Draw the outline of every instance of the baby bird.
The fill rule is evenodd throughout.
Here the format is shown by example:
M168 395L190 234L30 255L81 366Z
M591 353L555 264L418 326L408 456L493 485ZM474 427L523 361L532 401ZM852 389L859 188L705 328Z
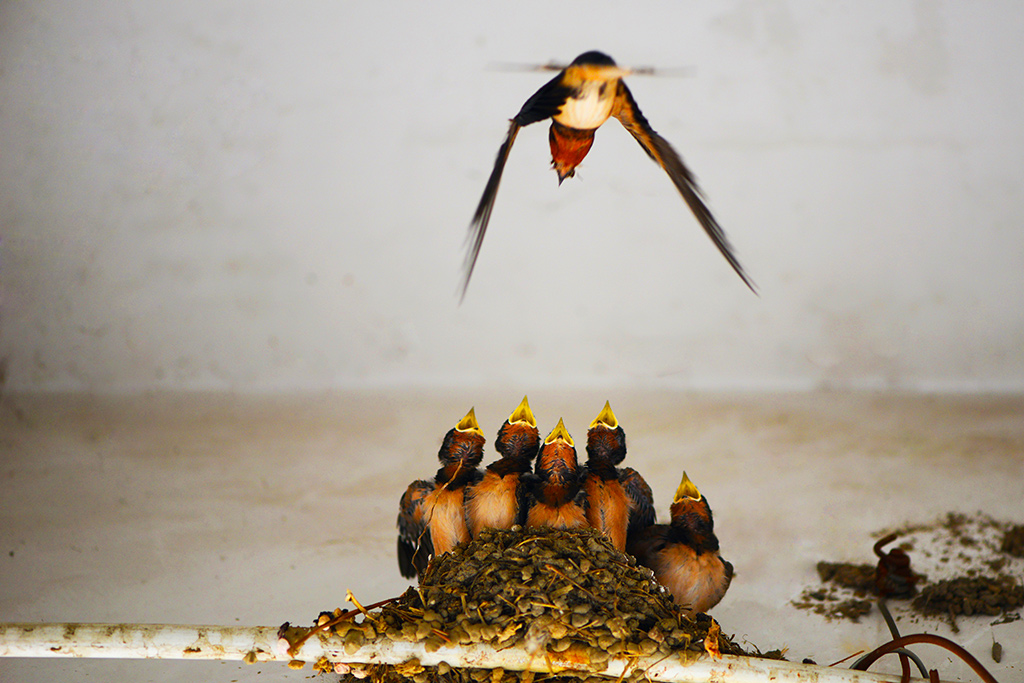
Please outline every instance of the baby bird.
M466 416L446 434L438 453L438 458L442 465L432 482L416 481L409 485L401 500L398 521L398 558L401 574L407 578L423 574L430 557L450 551L459 543L470 540L466 519L464 500L466 487L480 480L481 475L477 467L482 460L485 437L476 420L474 410L470 409Z
M628 544L627 550L642 564L652 569L658 581L669 589L678 605L690 616L710 609L719 603L730 585L733 575L733 566L719 555L719 542L714 533L712 513L707 501L684 472L681 483L677 489L671 508L671 523L667 525L653 525L638 533Z
M619 473L616 466L625 456L625 433L618 424L608 402L605 407L591 423L588 430L587 453L583 486L587 497L587 518L591 526L605 534L619 551L625 551L629 514L629 502L619 479Z
M537 456L540 440L538 428L526 396L499 429L495 446L502 458L488 465L480 481L467 487L466 498L466 508L469 531L474 538L485 528L507 529L525 521L527 483L522 476L531 470L533 459Z
M653 497L650 488L639 473L629 467L619 471L618 466L626 456L626 444L624 431L617 421L608 401L590 425L588 432L586 472L583 485L588 501L588 520L591 526L605 534L619 551L625 551L628 535L653 524L655 520Z
M574 443L561 420L546 438L540 450L535 468L536 478L533 482L526 522L527 527L548 526L561 529L588 528L585 491L581 488L581 477Z

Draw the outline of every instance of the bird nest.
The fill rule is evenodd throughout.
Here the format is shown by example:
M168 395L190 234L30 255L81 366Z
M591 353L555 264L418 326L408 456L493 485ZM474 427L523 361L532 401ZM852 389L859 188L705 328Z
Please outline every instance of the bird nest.
M484 644L495 649L521 648L532 658L546 660L557 674L541 674L545 678L587 678L590 672L603 670L611 658L670 655L696 658L702 654L745 654L706 614L690 619L674 604L671 594L656 581L651 571L615 549L603 535L593 529L565 530L514 527L510 530L485 530L476 539L434 559L418 585L378 611L366 613L362 621L346 620L331 626L331 633L343 637L346 647L354 651L373 639L422 642L429 653L446 646ZM417 683L442 679L461 682L533 680L534 673L483 669L458 669L445 664L427 668L414 661L401 665L343 665L340 669L348 676L389 682L411 677Z

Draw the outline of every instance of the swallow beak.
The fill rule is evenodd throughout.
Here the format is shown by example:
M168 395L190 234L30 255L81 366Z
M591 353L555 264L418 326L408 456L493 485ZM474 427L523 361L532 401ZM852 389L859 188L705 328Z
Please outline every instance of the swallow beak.
M619 426L617 420L610 406L610 402L607 400L605 406L589 426L589 429L593 429L597 427L603 427L612 430L616 429Z
M483 433L477 422L475 415L474 408L471 408L464 418L456 425L455 429L460 432L467 433L474 433L483 436Z
M565 179L569 178L574 177L575 173L574 169L570 169L564 171L556 166L555 170L558 176L559 187Z
M528 403L527 396L524 396L523 400L513 412L508 419L509 424L525 423L531 427L536 428L536 421Z
M564 426L563 420L560 418L559 422L552 432L548 435L544 441L545 445L551 444L559 440L565 443L570 447L574 447L574 443L570 435Z
M674 496L673 504L679 503L688 498L697 501L701 500L701 495L698 489L690 480L684 470L682 480Z

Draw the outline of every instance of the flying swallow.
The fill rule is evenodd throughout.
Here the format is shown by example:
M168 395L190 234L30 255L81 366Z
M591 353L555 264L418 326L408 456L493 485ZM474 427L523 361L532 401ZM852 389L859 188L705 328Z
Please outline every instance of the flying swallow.
M671 508L671 523L667 525L653 525L642 531L628 543L628 551L642 564L652 569L658 581L669 589L676 603L691 616L700 612L705 612L719 603L730 585L733 575L733 566L722 558L719 552L719 542L714 533L712 513L707 501L684 473L682 480L675 494Z
M664 169L701 225L724 257L749 288L756 292L753 283L741 266L726 235L705 204L695 178L669 143L651 128L622 78L634 71L618 67L610 57L598 51L590 51L582 54L529 98L511 122L479 204L471 221L461 294L464 298L488 226L505 163L520 128L550 118L549 142L553 167L561 182L574 175L576 166L584 159L592 146L596 129L611 117L616 118L637 141L649 156Z
M485 437L476 420L474 410L470 409L466 416L446 434L438 453L441 465L432 482L416 481L411 484L401 498L398 520L398 559L401 573L408 579L424 571L431 555L439 555L452 550L458 543L470 540L466 517L464 499L466 487L480 480L481 475L477 467L482 459Z
M538 455L535 470L535 478L532 484L531 499L525 526L532 527L548 526L562 529L585 528L589 526L586 509L586 495L581 486L581 477L574 443L560 418L557 425L545 439Z
M501 458L487 466L481 481L466 488L466 510L470 535L475 538L483 528L509 529L516 524L522 524L525 520L527 486L523 476L531 470L533 459L537 456L540 440L536 422L526 396L499 429L495 445Z

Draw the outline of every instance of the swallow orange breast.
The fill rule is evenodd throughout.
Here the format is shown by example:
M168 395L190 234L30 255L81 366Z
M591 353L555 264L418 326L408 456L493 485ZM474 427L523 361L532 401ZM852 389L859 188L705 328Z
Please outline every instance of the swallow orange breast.
M470 535L475 538L483 528L507 529L525 521L526 496L526 483L522 478L531 468L538 451L540 439L535 419L525 396L523 400L499 429L495 446L501 456L499 460L489 465L479 482L468 487L466 495L466 509Z
M714 533L712 513L707 501L684 473L682 481L676 492L671 508L671 523L667 525L653 525L642 531L629 541L627 549L642 564L652 569L659 582L668 588L677 604L691 615L711 609L722 599L732 580L734 567L719 554L719 542Z
M548 526L561 529L582 528L588 527L585 492L581 486L581 474L579 470L576 452L573 441L560 418L558 426L546 437L538 455L526 523L530 527Z
M591 51L580 55L567 67L529 98L511 122L505 139L499 149L495 164L471 223L469 244L465 262L462 290L463 298L474 269L493 209L503 170L511 148L520 128L550 118L549 141L553 165L560 182L574 175L576 166L585 158L592 145L596 129L611 117L615 117L639 143L648 155L665 170L702 227L731 266L752 291L757 291L737 259L723 230L704 203L696 179L670 144L652 129L621 78L631 72L617 66L609 56L597 51Z
M408 578L423 572L431 555L448 552L461 542L468 541L470 536L466 520L464 498L466 487L479 481L481 476L477 468L482 458L485 439L472 410L445 436L437 456L442 465L432 482L416 481L411 484L401 499L398 520L398 557L401 573Z

